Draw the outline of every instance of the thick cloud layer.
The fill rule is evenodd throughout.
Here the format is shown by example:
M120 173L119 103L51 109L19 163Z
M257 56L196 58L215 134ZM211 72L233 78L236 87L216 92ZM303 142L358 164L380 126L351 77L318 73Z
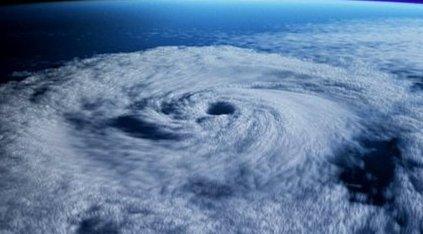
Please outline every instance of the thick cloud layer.
M19 83L10 83L1 87L0 157L0 226L4 232L75 232L79 233L156 232L225 232L302 231L306 232L399 231L419 232L423 230L422 165L423 127L422 95L418 92L409 92L413 82L395 80L387 74L362 67L341 68L233 47L163 47L144 52L108 55L72 62L62 67L38 73Z
M383 18L371 20L350 20L323 24L297 25L293 25L284 30L276 30L248 35L236 34L232 36L228 35L224 36L219 39L222 43L280 53L298 58L309 59L321 63L331 64L337 66L347 67L358 62L368 66L372 66L398 75L402 78L412 79L420 83L420 88L422 81L421 75L423 71L423 20L419 18L405 18L401 19L395 18Z

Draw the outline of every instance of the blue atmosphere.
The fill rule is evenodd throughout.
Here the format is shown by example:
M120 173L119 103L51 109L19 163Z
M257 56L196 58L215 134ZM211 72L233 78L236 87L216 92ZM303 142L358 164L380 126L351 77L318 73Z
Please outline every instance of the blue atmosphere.
M57 65L74 58L86 58L96 54L139 51L160 46L197 46L227 44L220 41L221 37L229 37L233 35L249 35L266 32L276 32L299 33L309 30L306 26L353 20L373 21L388 18L398 19L405 18L423 18L423 6L415 4L384 3L378 2L326 1L172 1L87 1L43 3L1 7L0 14L1 47L2 47L1 63L5 64L0 71L3 82L8 80L11 72L22 70L37 70Z

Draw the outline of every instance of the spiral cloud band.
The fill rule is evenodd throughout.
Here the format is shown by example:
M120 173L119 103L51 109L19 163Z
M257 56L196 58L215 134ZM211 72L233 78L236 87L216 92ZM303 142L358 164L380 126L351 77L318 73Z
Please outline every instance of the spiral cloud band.
M360 66L341 68L284 57L280 55L226 46L205 47L161 47L143 52L106 55L70 62L62 67L37 73L20 82L9 83L1 87L0 157L0 197L1 232L68 232L85 233L214 232L318 232L381 231L388 230L417 232L423 230L422 192L423 98L419 92L410 92L410 83L396 80L384 73Z

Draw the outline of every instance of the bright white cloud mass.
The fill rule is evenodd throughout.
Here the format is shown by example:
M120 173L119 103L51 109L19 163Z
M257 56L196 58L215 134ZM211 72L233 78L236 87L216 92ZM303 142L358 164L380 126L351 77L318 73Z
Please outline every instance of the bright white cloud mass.
M423 230L423 172L422 168L423 130L423 99L421 91L414 89L415 81L398 79L375 68L351 61L347 67L306 61L269 52L262 52L230 46L210 46L206 47L161 47L142 52L101 55L93 58L70 62L61 67L36 73L21 82L12 82L0 87L0 151L0 188L0 230L6 232L48 232L109 233L188 232L192 233L215 232L352 232L395 231L418 232Z

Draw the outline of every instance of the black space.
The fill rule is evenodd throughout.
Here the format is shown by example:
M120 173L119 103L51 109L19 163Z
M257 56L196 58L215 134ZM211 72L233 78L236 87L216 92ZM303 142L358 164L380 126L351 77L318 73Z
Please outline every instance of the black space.
M69 0L3 0L1 1L0 2L0 6L3 5L11 5L26 4L35 3L52 2L58 2L71 1Z

